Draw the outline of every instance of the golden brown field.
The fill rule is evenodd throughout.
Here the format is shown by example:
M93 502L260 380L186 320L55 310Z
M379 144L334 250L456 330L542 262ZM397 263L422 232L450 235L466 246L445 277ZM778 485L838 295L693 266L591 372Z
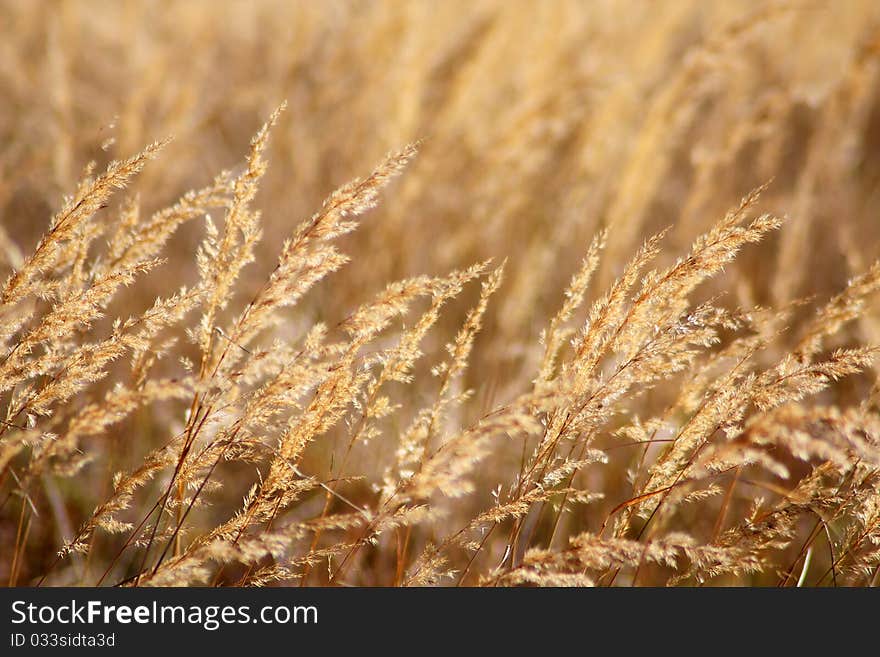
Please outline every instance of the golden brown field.
M318 585L877 586L880 582L880 106L880 5L871 0L751 2L689 0L285 2L38 2L2 0L0 9L0 575L2 585Z

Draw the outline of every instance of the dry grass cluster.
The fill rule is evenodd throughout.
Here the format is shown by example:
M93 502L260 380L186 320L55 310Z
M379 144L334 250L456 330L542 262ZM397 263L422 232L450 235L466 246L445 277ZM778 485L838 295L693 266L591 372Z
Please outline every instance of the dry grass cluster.
M880 376L880 262L880 6L870 0L835 2L480 2L223 2L2 2L0 53L0 410L0 581L10 585L877 585L880 580Z

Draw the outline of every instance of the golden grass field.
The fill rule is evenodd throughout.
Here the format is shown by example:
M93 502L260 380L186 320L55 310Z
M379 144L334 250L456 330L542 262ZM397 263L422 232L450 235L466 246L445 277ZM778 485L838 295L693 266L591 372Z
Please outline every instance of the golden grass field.
M38 2L0 1L0 450L0 580L4 585L557 586L876 586L880 581L880 136L880 4L867 0L767 2L680 0L321 2Z

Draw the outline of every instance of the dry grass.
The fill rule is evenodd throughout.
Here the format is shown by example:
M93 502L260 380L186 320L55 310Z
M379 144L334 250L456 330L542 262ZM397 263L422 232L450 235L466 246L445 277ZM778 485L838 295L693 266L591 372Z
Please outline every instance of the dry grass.
M487 2L227 2L222 13L209 2L3 2L0 19L15 36L0 43L0 269L0 581L10 585L691 585L868 586L880 583L880 315L876 297L880 282L880 10L874 2Z

